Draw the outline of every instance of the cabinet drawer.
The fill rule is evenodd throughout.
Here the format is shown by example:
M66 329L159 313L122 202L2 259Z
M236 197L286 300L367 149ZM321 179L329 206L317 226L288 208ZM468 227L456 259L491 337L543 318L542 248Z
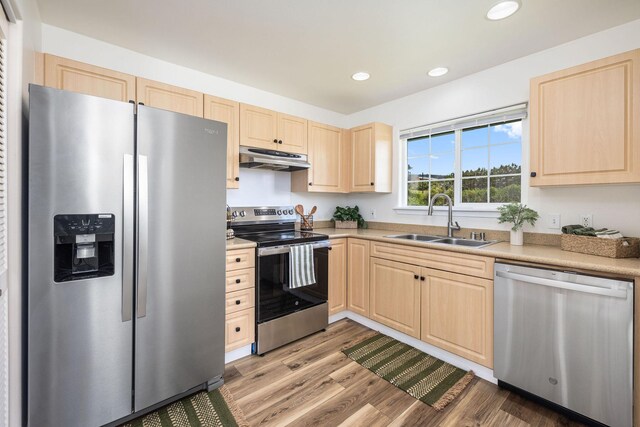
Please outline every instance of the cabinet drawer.
M494 260L493 258L460 253L451 251L436 250L407 245L401 245L373 242L371 249L371 256L391 260L409 263L425 267L489 279L493 279L493 270Z
M231 292L249 288L254 288L255 284L255 268L247 268L249 269L237 270L227 272L226 277L226 292Z
M243 249L231 250L226 252L226 271L241 270L239 269L253 268L255 265L255 256L253 247L248 249Z
M225 346L225 351L227 352L253 343L255 334L255 315L254 308L249 308L249 309L226 315Z
M253 288L247 289L231 292L226 295L226 314L228 314L240 311L251 308L255 307L255 292Z

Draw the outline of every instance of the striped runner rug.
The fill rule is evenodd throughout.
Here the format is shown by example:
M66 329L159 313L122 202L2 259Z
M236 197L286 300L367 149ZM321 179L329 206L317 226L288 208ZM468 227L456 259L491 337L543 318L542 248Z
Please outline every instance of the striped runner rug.
M458 396L474 377L474 372L463 370L383 334L378 334L342 351L346 356L363 366L415 398L431 406L437 410L441 410Z
M234 401L232 396L226 388L223 386L209 393L204 391L194 394L134 420L119 427L249 427L242 412Z

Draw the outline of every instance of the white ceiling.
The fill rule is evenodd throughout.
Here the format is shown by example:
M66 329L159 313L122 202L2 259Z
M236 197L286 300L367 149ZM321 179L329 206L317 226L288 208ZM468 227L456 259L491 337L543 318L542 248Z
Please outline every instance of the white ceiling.
M181 0L38 0L43 22L171 62L342 113L351 113L397 98L587 35L640 18L640 0L522 0L521 10L506 20L494 22L485 19L486 12L497 0ZM427 71L438 66L449 67L450 73L440 78L427 77ZM356 82L349 77L360 70L371 73L370 81Z

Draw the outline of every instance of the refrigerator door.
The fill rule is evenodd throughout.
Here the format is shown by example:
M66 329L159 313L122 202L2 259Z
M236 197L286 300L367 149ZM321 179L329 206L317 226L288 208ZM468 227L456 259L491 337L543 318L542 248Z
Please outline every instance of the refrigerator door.
M134 105L32 85L30 89L28 184L28 352L28 426L93 426L102 425L131 413L133 330L132 312L133 254L125 259L125 248L133 249ZM77 265L102 250L104 261L109 263L111 271L100 277L92 277L90 272L70 273L68 281L54 281L54 267L59 261L68 262L71 258L54 258L54 248L57 244L53 219L78 214L115 219L111 234L114 251L108 253L100 247L92 251L91 234L86 234L76 249L71 242L62 252L74 250L77 257L72 260ZM123 269L131 273L123 276Z
M224 369L226 210L226 124L139 105L137 121L138 165L138 252L134 383L136 412L220 377Z

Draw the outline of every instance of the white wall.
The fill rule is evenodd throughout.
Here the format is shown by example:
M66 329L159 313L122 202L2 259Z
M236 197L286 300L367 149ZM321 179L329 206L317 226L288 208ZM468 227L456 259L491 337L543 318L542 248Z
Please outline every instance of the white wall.
M179 86L222 97L271 109L344 128L346 120L344 115L231 81L210 75L148 56L59 28L42 24L42 48L44 52ZM285 205L301 203L309 208L314 204L318 206L317 219L329 219L337 203L344 200L344 196L336 195L309 196L304 194L290 194L290 173L269 171L255 171L240 169L240 189L227 191L227 203L232 206L273 205L280 204Z
M529 81L532 77L640 47L640 19L630 23L500 65L490 69L399 99L348 116L348 125L353 126L373 121L380 121L394 126L394 183L399 183L400 162L398 132L405 129L489 110L527 101L529 97ZM549 233L560 232L547 227L547 214L560 213L562 225L577 222L580 214L592 213L594 225L598 227L618 228L627 235L640 236L640 223L635 216L640 210L640 185L608 186L595 186L541 189L528 187L528 120L525 120L523 135L523 171L525 190L524 201L542 214L542 220L535 226L535 231ZM446 225L446 218L442 215L430 218L424 213L417 215L400 214L391 209L399 204L399 185L395 185L394 194L381 196L369 195L350 195L350 202L359 204L368 215L370 208L376 209L376 220L408 223ZM460 213L459 223L465 227L505 228L496 223L495 218L469 217L467 213Z

